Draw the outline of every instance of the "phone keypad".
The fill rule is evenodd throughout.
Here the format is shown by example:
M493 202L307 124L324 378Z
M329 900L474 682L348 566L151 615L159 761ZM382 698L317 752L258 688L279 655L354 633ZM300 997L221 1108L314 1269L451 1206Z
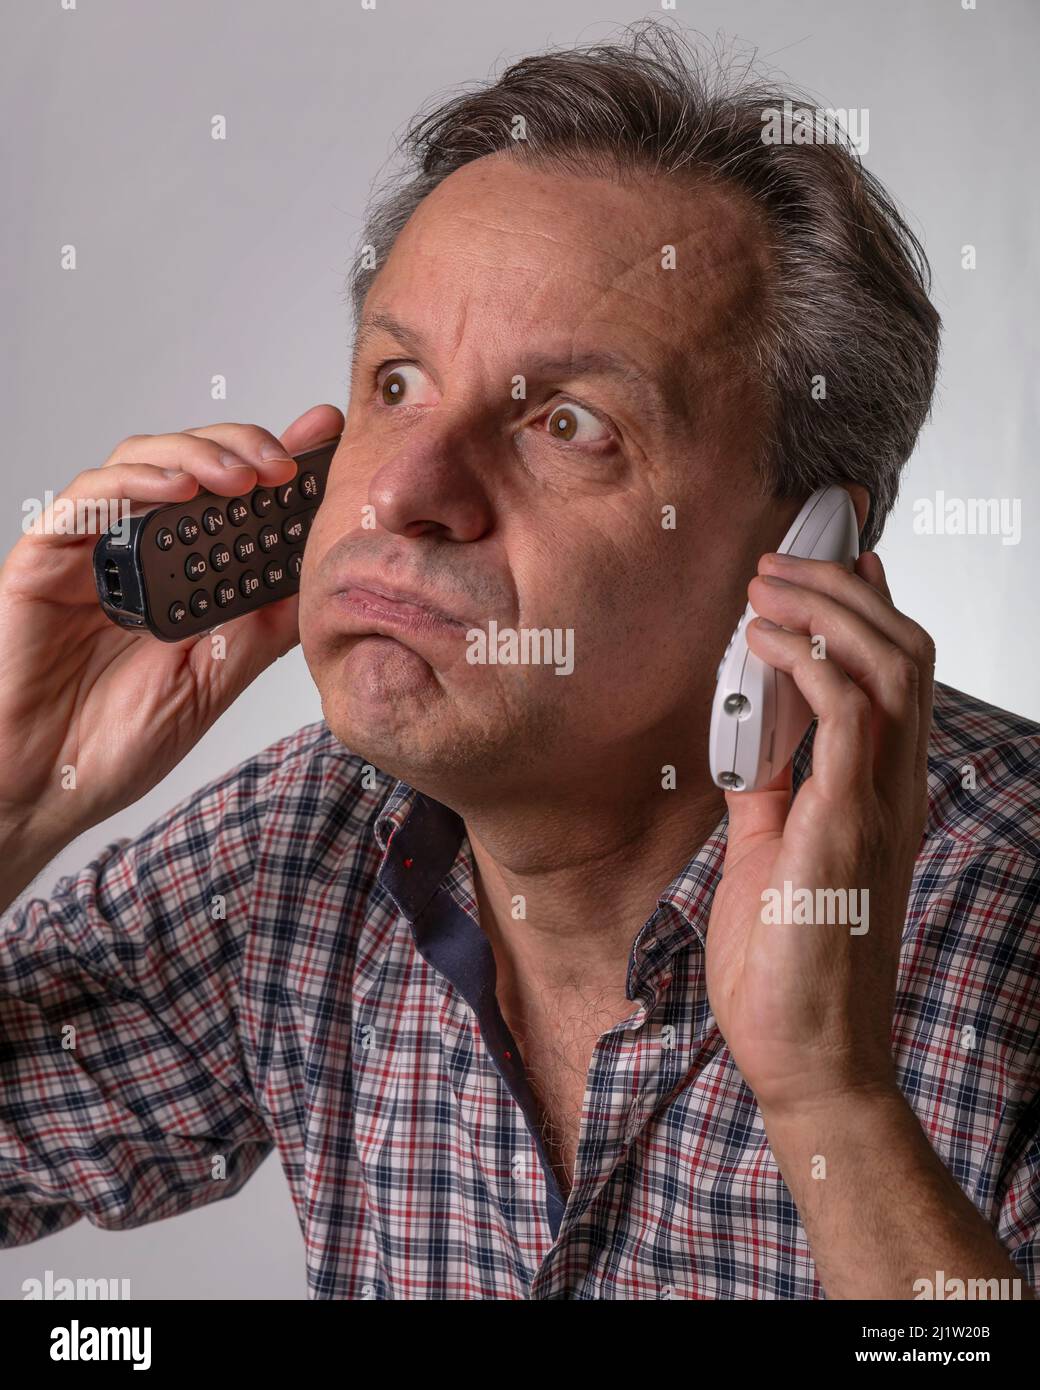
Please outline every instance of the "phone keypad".
M259 487L241 497L225 498L201 493L194 503L169 505L159 509L150 538L137 554L142 592L157 621L149 623L155 633L174 641L296 590L302 569L304 547L316 510L324 494L326 470L333 451L324 446L310 458L302 458L299 476L275 488Z

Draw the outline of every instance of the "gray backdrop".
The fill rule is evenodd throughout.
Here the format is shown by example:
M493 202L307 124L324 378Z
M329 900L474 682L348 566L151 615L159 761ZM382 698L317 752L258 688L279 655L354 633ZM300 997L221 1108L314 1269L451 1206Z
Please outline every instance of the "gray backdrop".
M277 432L312 403L346 403L349 324L342 291L367 192L403 123L433 92L486 77L506 61L551 44L606 38L616 25L660 10L614 0L379 0L371 11L355 0L90 0L4 1L0 67L4 138L0 238L5 363L0 384L6 440L0 511L0 551L19 535L23 501L102 461L126 434L176 431L221 419L255 421ZM728 0L724 4L678 0L674 14L689 27L757 46L760 59L817 95L823 106L869 109L869 165L907 210L934 266L934 299L946 325L940 392L881 547L896 600L936 637L939 679L1040 720L1036 625L1037 405L1038 199L1031 95L1040 28L1036 0L978 0L975 12L952 0ZM302 1241L276 1155L236 1198L128 1233L100 1233L86 1222L30 1246L0 1254L0 1298L20 1298L26 1277L130 1277L133 1298L305 1297ZM259 679L162 785L70 846L33 885L39 894L119 835L133 835L193 788L321 713L316 692L298 650ZM913 534L914 501L942 489L948 496L1021 498L1021 540ZM227 376L228 401L210 400L211 376ZM60 247L76 245L77 270L60 269ZM227 117L227 140L210 139L214 114ZM964 245L977 247L977 269L962 269Z

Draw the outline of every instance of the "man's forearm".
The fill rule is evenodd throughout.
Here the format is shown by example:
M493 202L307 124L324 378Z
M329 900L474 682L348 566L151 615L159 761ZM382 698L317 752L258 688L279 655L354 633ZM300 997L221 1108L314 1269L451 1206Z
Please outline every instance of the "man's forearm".
M955 1182L935 1152L904 1097L896 1090L780 1115L762 1112L771 1148L803 1221L824 1291L829 1299L912 1299L923 1296L921 1280L928 1280L933 1297L944 1297L933 1285L940 1272L950 1281L1007 1280L1010 1295L1028 1299L1036 1296L976 1208Z

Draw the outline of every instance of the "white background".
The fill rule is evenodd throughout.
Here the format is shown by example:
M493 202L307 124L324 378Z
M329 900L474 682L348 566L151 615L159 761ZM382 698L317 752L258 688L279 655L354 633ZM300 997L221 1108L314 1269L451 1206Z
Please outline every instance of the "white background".
M431 95L473 81L546 44L606 40L618 24L660 11L603 0L382 0L369 12L356 0L83 0L69 13L55 0L7 0L0 63L4 137L0 247L5 356L0 384L6 447L1 479L0 549L19 536L23 502L102 462L126 434L174 431L223 419L255 421L277 432L315 402L346 404L349 322L343 290L369 187L392 148L392 136ZM869 108L868 165L888 186L923 241L935 275L933 298L946 326L936 401L880 548L897 603L930 630L938 645L938 679L1040 720L1036 606L1038 203L1033 105L1040 11L1034 0L980 0L974 13L955 0L738 0L678 3L675 16L714 39L717 32L832 108ZM22 1279L55 1275L130 1278L133 1298L305 1297L303 1243L275 1155L235 1199L133 1232L101 1233L87 1223L0 1256L0 1298L20 1298ZM147 797L73 843L34 885L40 894L114 838L135 834L193 789L321 712L317 694L298 650L262 676L179 767ZM948 496L1021 498L1023 536L1016 547L992 537L914 536L913 501L942 489ZM210 378L227 375L228 401L210 401ZM76 272L59 269L59 247L76 244ZM227 117L227 141L210 139L210 118ZM961 247L977 247L977 270L961 269Z

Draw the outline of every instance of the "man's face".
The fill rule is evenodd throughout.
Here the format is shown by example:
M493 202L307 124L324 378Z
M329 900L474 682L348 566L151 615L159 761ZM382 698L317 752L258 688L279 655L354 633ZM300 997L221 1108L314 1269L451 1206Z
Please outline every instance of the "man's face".
M681 777L707 778L706 723L718 660L740 612L760 553L777 545L798 507L762 497L752 460L766 422L763 400L742 369L768 266L752 216L730 191L547 173L496 155L467 165L444 181L411 217L367 296L344 434L308 544L301 588L301 641L331 728L348 748L441 800L521 790L556 792L630 779L633 787L659 786L662 763L675 764ZM467 660L481 653L466 632L508 631L543 629L556 633L558 665ZM390 607L365 587L404 592L457 619L452 623Z

